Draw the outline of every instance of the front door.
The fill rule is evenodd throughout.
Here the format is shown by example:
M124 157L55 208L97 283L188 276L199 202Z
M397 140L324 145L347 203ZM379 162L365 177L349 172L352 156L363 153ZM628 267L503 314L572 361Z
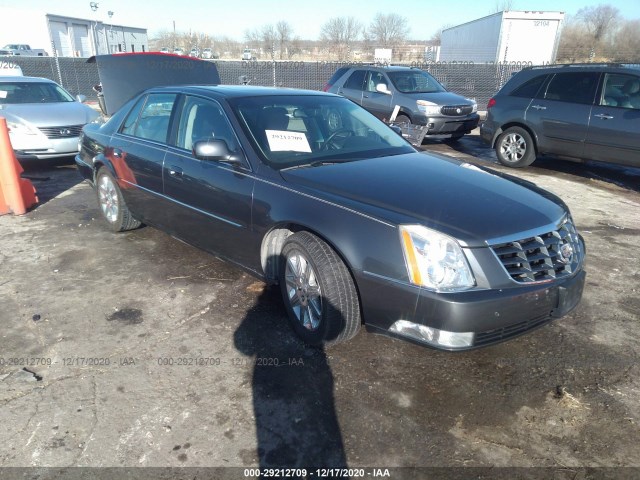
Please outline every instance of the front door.
M385 84L389 90L390 82L383 73L369 70L367 73L365 81L362 103L363 107L380 119L384 121L388 121L391 115L393 109L392 102L392 95L387 93L381 93L376 90L376 86L380 84Z
M250 263L251 253L255 254L255 246L250 245L252 195L255 181L248 164L239 166L223 162L196 159L192 153L193 143L199 140L223 139L231 151L239 150L240 144L221 106L215 101L194 96L186 96L182 104L175 137L166 154L163 173L165 194L171 201L172 233L190 243L234 261L246 264Z

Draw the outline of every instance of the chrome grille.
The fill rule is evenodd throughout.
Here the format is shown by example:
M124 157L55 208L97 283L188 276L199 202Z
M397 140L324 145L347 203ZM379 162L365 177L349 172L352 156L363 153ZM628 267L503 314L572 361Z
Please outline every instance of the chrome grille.
M44 134L50 139L69 138L78 137L84 125L74 125L72 126L46 127L39 127L39 130Z
M520 283L527 283L554 280L572 275L580 268L584 252L579 237L570 218L556 230L540 235L502 244L493 245L492 249L512 279Z
M469 105L461 105L457 106L444 106L440 109L442 114L448 116L465 116L471 114L473 110L473 106Z

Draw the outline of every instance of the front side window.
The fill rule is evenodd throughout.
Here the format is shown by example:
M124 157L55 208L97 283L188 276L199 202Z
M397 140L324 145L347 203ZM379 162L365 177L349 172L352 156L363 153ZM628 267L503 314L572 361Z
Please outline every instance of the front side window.
M421 70L412 69L408 70L389 72L388 75L396 88L396 89L403 93L433 93L446 91L438 81L429 74Z
M624 74L606 74L603 87L602 94L600 100L600 105L636 109L640 109L640 77Z
M593 103L600 74L595 72L572 72L570 73L558 73L552 78L543 94L543 99L581 104L585 104L589 105Z
M336 163L409 153L416 151L404 139L374 116L353 102L341 97L306 95L276 95L233 99L229 102L245 132L252 141L254 147L265 163L276 169L316 165L325 162Z
M191 150L195 141L200 141L214 139L219 139L225 141L230 151L235 151L237 148L237 141L232 129L225 114L220 105L216 102L197 97L187 96L183 105L178 128L178 132L175 146L187 150Z
M383 73L374 71L369 71L367 75L366 85L365 86L365 90L371 92L376 92L376 86L379 84L384 84L388 86L388 82L386 78Z
M49 103L74 102L74 98L61 87L55 83L45 82L0 82L0 104L26 104Z

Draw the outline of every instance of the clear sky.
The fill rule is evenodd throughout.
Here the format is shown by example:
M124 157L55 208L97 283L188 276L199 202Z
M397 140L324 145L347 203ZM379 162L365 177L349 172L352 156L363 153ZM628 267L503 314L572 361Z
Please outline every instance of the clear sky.
M317 39L322 24L332 17L341 16L353 16L366 25L370 23L376 13L397 13L408 18L410 29L410 39L427 39L442 26L460 24L494 13L499 0L368 0L364 2L349 0L317 0L313 1L295 0L239 0L235 1L203 0L96 0L99 9L94 13L90 7L90 0L0 0L0 7L14 7L39 10L48 13L101 20L110 23L146 28L150 36L161 30L172 30L174 20L178 31L197 31L213 35L228 36L236 40L242 40L246 30L282 20L288 21L293 26L294 34L304 39ZM572 16L582 7L601 4L609 4L619 9L626 19L640 19L640 0L512 0L512 10L539 10L562 11ZM0 18L0 29L11 19ZM113 11L113 17L109 21L108 11Z

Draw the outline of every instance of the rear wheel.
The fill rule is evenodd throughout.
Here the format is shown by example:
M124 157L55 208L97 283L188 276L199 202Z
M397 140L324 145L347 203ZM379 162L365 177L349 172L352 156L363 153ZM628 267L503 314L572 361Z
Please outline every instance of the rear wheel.
M359 330L361 322L359 300L353 280L345 264L332 248L319 238L308 232L298 232L288 238L282 250L279 279L284 302L292 327L305 343L313 345L330 345L346 341L354 337Z
M116 232L124 231L134 229L140 226L141 222L133 218L125 202L121 192L114 177L107 169L103 167L98 172L96 179L96 190L99 207L103 217L108 223L111 229Z
M506 130L498 137L495 148L498 160L505 166L517 168L525 167L531 164L536 158L535 146L531 135L525 130L519 127L511 127Z

